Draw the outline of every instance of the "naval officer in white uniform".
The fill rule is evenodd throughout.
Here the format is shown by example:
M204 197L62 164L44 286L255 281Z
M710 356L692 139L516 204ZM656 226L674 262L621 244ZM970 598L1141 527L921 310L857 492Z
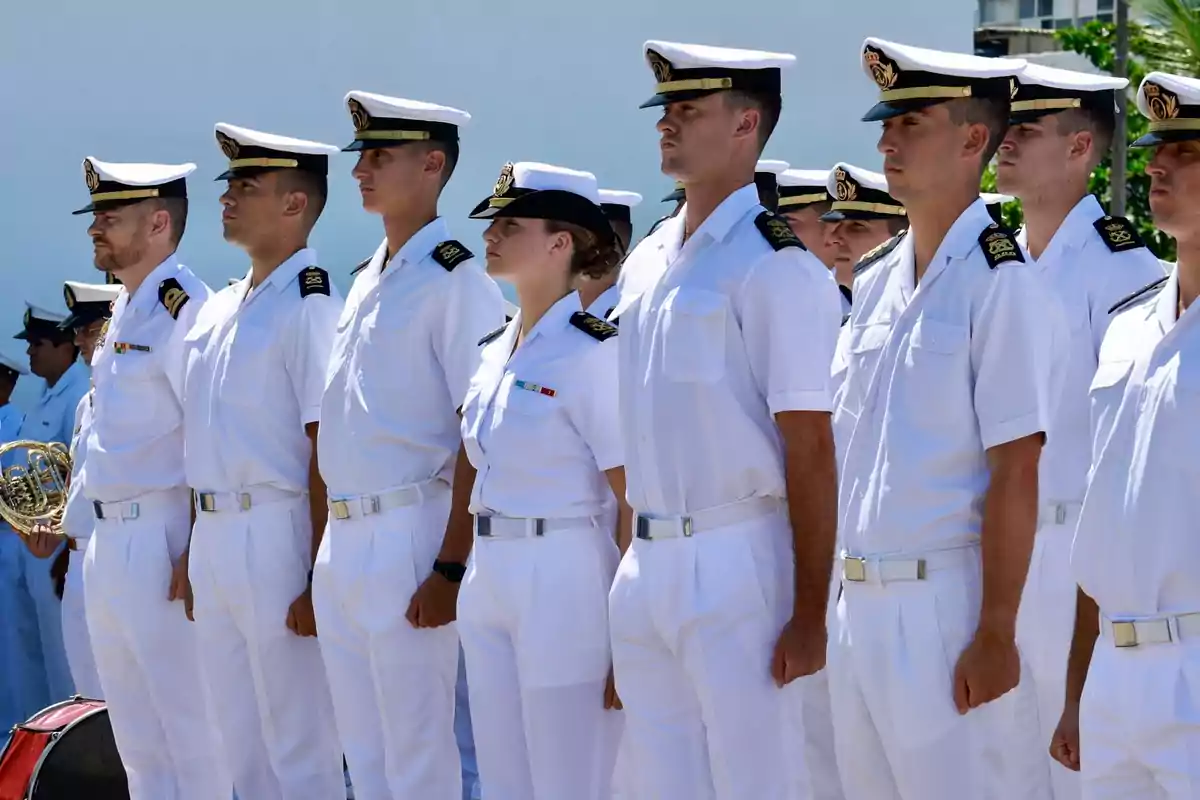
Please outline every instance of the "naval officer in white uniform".
M460 644L453 621L472 534L469 511L470 477L455 475L460 442L458 413L480 359L478 340L504 321L502 293L465 246L452 239L437 210L438 198L454 170L459 154L459 129L470 115L449 107L355 91L346 97L356 139L347 149L359 153L354 171L365 210L382 216L386 237L356 277L338 321L320 413L319 463L330 497L329 523L314 567L313 602L340 735L358 800L459 799L463 783L453 727ZM457 501L455 516L450 517L452 481Z

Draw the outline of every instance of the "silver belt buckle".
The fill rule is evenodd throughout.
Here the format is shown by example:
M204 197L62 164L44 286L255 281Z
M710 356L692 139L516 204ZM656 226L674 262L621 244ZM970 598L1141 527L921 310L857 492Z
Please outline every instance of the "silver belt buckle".
M843 579L852 582L865 582L867 578L866 559L858 557L846 556L843 559Z
M1112 622L1112 632L1114 645L1119 648L1135 647L1139 645L1136 629L1136 623L1129 621Z
M345 500L335 500L329 504L335 518L339 520L345 520L350 518L349 506Z
M122 514L122 519L127 520L135 520L139 518L140 514L140 507L137 502L129 503L129 511L128 515Z
M478 515L475 518L475 532L476 536L486 538L491 537L491 517Z
M535 537L543 537L545 534L545 524L546 520L543 518L535 518L533 521L533 532Z
M638 514L635 518L635 536L640 539L645 540L651 540L650 527L650 522L649 518Z
M379 495L372 495L363 499L363 511L364 515L372 515L380 513L381 505L381 501Z
M690 538L693 534L693 520L691 516L683 516L680 521L682 529L682 533L685 538Z
M215 512L216 510L215 497L213 493L209 492L203 492L198 494L199 507L202 512Z

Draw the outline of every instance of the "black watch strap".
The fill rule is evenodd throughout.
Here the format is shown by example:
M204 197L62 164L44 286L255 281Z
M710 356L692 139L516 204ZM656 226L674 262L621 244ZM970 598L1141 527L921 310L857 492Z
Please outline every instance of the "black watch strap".
M433 571L441 575L450 582L456 584L461 583L466 572L466 566L463 564L445 561L435 560L433 567Z

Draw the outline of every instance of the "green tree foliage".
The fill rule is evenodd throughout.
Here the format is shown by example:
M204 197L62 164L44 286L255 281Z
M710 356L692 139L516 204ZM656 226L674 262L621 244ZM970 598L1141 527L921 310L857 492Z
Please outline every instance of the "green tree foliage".
M1200 72L1200 49L1190 51L1188 44L1193 40L1178 33L1180 23L1172 22L1170 27L1154 28L1131 22L1129 26L1130 54L1128 73L1130 80L1126 107L1129 142L1146 133L1148 121L1137 111L1136 91L1146 73L1159 70L1191 75ZM1154 228L1148 203L1149 181L1144 169L1153 151L1149 149L1137 149L1127 152L1126 213L1154 253L1162 259L1175 260L1175 241ZM1114 68L1116 32L1114 24L1094 21L1082 27L1057 30L1054 34L1064 49L1082 54L1101 70L1111 73ZM1175 20L1191 20L1196 42L1200 46L1200 17L1196 9L1200 0L1146 0L1146 13L1157 21L1161 20L1149 6L1171 7ZM1108 156L1092 175L1089 188L1106 208L1111 205L1111 156ZM1019 203L1004 204L1004 223L1014 228L1023 222ZM995 172L992 164L984 176L983 191L995 191Z

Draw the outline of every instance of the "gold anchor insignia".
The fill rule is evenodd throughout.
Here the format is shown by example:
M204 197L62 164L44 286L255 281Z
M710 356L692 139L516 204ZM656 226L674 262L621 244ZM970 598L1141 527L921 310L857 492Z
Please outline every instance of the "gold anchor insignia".
M366 109L358 100L351 98L347 103L355 130L360 131L366 130L370 124L370 116Z
M1106 226L1106 230L1108 231L1110 240L1115 244L1121 244L1130 241L1133 237L1123 224L1115 222Z
M91 161L85 159L84 163L85 181L89 192L94 192L98 189L100 182L100 178L94 166Z
M1013 242L1009 236L1002 232L997 232L988 236L986 242L989 253L998 261L1016 254L1016 250Z
M65 302L69 310L73 310L76 302L76 296L74 290L69 285L64 287Z
M1144 91L1151 120L1158 121L1177 118L1179 114L1178 99L1174 93L1154 83L1146 83Z
M439 247L439 254L445 261L452 261L462 253L462 249L454 243L445 243Z
M882 52L874 48L868 47L864 52L863 58L874 80L881 90L887 90L892 88L898 80L898 69L895 63L885 57Z
M655 78L658 83L667 83L671 81L672 68L670 62L665 59L662 55L652 50L648 50L646 56Z
M24 326L27 327L31 324L32 318L32 313L31 309L27 308L24 314L23 323Z
M500 197L506 194L512 187L514 180L513 172L514 166L512 161L504 165L494 186L493 195L496 197Z
M836 183L835 189L837 201L846 202L855 200L857 196L857 190L855 185L845 172L839 169L835 175Z
M231 160L236 159L239 151L239 145L235 140L222 132L218 131L216 137L220 147L227 158Z
M778 241L783 241L788 239L794 235L788 223L781 219L776 217L768 220L767 224L772 236Z

